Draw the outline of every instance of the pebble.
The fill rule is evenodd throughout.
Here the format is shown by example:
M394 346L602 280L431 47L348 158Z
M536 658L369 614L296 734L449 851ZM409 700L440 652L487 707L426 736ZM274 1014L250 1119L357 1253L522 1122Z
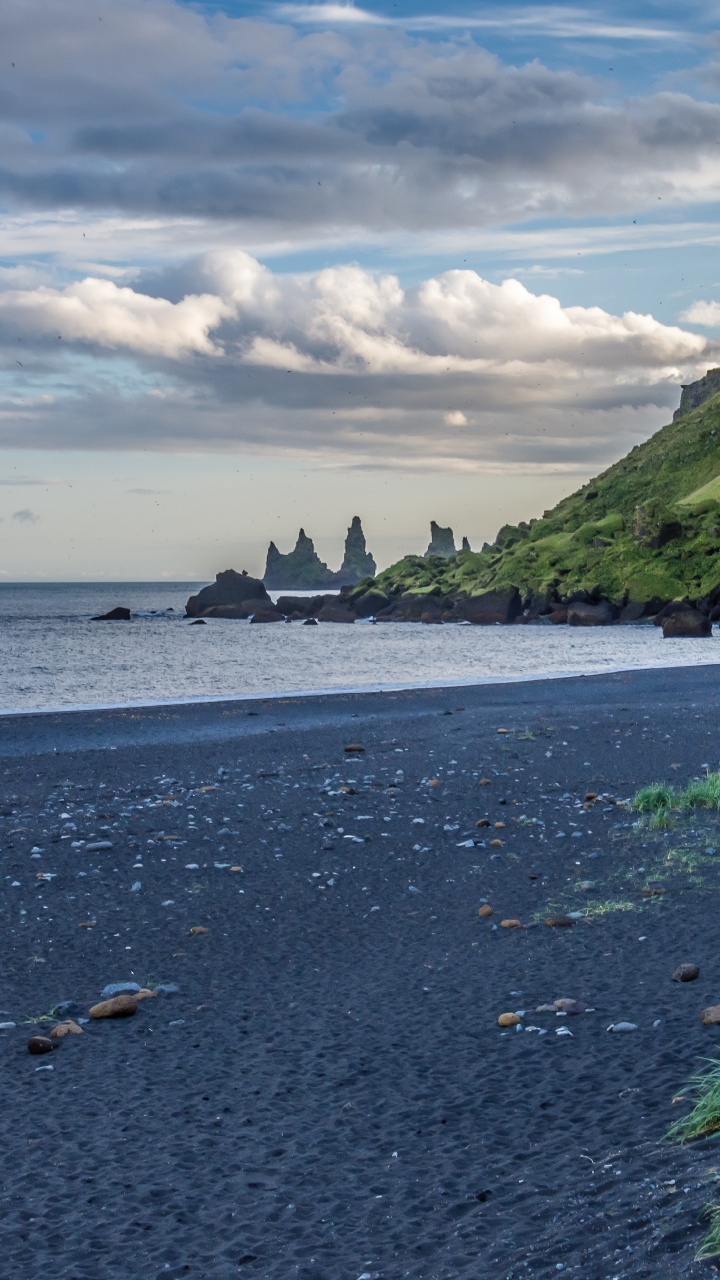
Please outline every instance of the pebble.
M701 1021L706 1025L715 1025L720 1024L720 1005L706 1007L701 1013Z
M687 963L679 966L673 974L673 981L678 982L689 982L697 979L700 975L700 971L697 965L691 963Z
M201 926L194 926L189 929L190 934L195 936L208 934L209 930L205 927Z
M169 984L159 984L154 988L155 994L162 995L180 994L180 987L176 984L167 983Z
M564 998L554 1001L554 1006L557 1011L572 1015L576 1015L592 1011L591 1007L582 1001Z
M544 922L547 927L554 928L563 928L572 927L574 923L573 919L569 916L552 916L546 918Z
M517 1013L511 1012L500 1014L497 1021L499 1026L505 1028L519 1025L521 1022L521 1018Z
M611 1025L606 1029L611 1032L632 1032L637 1030L638 1028L637 1024L625 1021L621 1021Z
M138 1005L136 999L129 994L119 994L110 999L105 1000L91 1007L89 1011L90 1017L96 1019L131 1016L137 1012Z
M52 1052L55 1046L49 1037L36 1035L29 1038L27 1045L28 1051L31 1055L40 1055Z
M12 1021L7 1021L5 1022L0 1022L0 1030L7 1030L15 1028L16 1023Z
M57 1015L60 1020L64 1019L77 1018L83 1014L85 1007L77 1001L72 999L60 1002L53 1011Z
M501 920L501 928L508 929L520 928L523 925L519 919L511 918Z
M490 916L494 913L492 908L489 904L485 904L479 908L477 912L477 916L485 918Z
M114 847L112 841L103 841L91 842L85 846L85 852L88 853L111 849Z
M141 988L139 984L132 982L120 982L106 985L102 990L100 994L102 1000L107 1000L117 995L129 993L136 993L140 992ZM62 1008L58 1005L58 1012Z
M82 1028L78 1023L71 1019L58 1023L50 1032L50 1039L55 1040L61 1039L70 1034L79 1035L83 1034Z
M349 744L344 747L344 752L349 754L353 753L364 753L365 749L363 745L359 744Z

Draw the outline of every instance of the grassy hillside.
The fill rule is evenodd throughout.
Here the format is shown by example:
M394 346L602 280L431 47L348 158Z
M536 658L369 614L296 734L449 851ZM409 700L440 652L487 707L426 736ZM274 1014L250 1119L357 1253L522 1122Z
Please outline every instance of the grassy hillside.
M501 529L493 546L480 553L465 551L447 560L409 556L381 573L372 584L387 594L435 592L458 597L476 595L499 586L516 585L523 593L553 591L562 596L579 589L598 590L606 597L641 601L704 596L720 583L720 394L715 394L694 410L684 414L539 519Z

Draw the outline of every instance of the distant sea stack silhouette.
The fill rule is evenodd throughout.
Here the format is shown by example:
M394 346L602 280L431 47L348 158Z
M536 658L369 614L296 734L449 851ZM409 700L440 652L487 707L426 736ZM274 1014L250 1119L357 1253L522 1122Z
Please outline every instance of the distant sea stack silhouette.
M431 535L430 543L424 555L426 559L432 556L438 556L444 558L449 558L458 553L455 544L453 531L451 527L444 528L440 526L433 520L430 527Z
M315 550L313 541L301 527L293 552L282 554L273 542L269 544L263 581L266 587L272 590L308 590L353 586L363 579L376 576L377 568L373 556L368 552L360 518L355 515L347 532L343 562L339 571L334 572L320 559Z

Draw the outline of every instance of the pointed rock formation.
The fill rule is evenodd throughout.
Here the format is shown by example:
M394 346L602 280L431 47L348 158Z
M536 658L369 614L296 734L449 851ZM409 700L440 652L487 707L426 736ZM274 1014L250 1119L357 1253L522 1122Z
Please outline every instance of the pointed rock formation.
M461 551L470 551L471 549L469 539L465 536L463 536L462 540L462 544Z
M355 585L366 577L374 577L377 571L376 563L371 553L367 551L365 536L363 532L360 517L354 515L346 536L343 562L337 576L337 586Z
M266 587L277 590L297 590L312 589L330 586L335 576L325 563L321 561L315 550L313 542L301 527L293 552L281 554L272 541L269 546L265 571L263 578Z
M444 558L448 558L456 554L453 531L450 527L444 528L438 525L435 521L431 521L431 538L430 543L424 555L426 559L432 556L438 556Z

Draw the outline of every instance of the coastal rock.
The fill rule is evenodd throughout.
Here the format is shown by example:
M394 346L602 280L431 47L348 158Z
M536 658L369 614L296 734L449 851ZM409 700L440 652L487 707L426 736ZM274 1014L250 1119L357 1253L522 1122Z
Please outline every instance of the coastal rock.
M29 1038L27 1044L28 1052L32 1055L42 1055L51 1052L57 1047L49 1037L36 1035Z
M389 597L381 591L375 589L371 589L356 597L351 597L351 605L356 615L363 618L375 616L381 611L389 606L391 602Z
M716 1005L704 1008L700 1014L701 1020L704 1025L716 1025L720 1024L720 1005Z
M466 536L462 537L461 551L471 551L471 546L469 540Z
M568 607L567 618L568 624L572 626L602 626L611 625L615 619L614 612L607 601L595 604L582 602L573 603Z
M355 623L355 614L345 605L339 603L327 603L323 605L317 615L318 622L342 623Z
M430 527L431 539L423 558L427 559L434 556L445 558L449 558L457 554L457 550L455 546L453 531L451 527L443 528L432 519Z
M286 616L296 617L298 616L305 617L309 615L310 610L312 603L312 599L305 596L284 595L278 597L276 604L276 608Z
M680 600L673 600L668 602L654 612L653 619L654 626L661 626L666 619L672 616L683 613L693 611L693 607L688 601Z
M712 635L712 625L708 617L694 609L672 614L663 620L662 625L663 638L669 638L707 637Z
M518 1025L522 1022L520 1016L514 1012L509 1012L499 1015L497 1022L499 1027L504 1028Z
M360 518L354 515L346 535L343 561L336 577L338 586L354 585L366 578L373 578L377 571L376 563L372 555L368 552Z
M262 581L252 578L244 571L240 573L231 569L217 573L215 582L203 588L195 595L189 598L186 605L186 616L196 617L215 606L243 606L246 601L264 602L270 604L270 599Z
M303 620L303 625L308 625L317 626L318 624L317 619L313 617L314 618L307 618Z
M272 589L310 589L332 585L334 576L327 564L321 561L315 550L313 540L300 528L294 549L286 554L280 553L274 542L269 543L263 580L264 584Z
M697 408L720 391L720 368L709 369L703 377L690 384L682 384L680 405L673 415L673 422L688 413Z
M95 1004L89 1010L90 1018L97 1019L113 1018L131 1016L137 1012L138 1004L131 994L121 994Z
M549 613L548 618L549 622L555 625L562 625L568 623L568 613L569 611L567 606L560 606Z
M258 609L258 600L249 600L233 604L224 604L210 606L202 610L201 620L208 618L222 618L232 620L246 620Z
M627 624L638 622L645 614L645 607L644 603L636 601L631 601L623 607L619 615L618 622Z
M272 605L270 606L261 608L255 611L250 619L250 624L261 623L272 623L284 621L284 615Z
M672 976L673 981L682 983L696 980L700 976L700 971L697 965L690 963L685 963L676 968Z
M509 624L514 622L522 610L522 602L519 591L513 586L484 593L459 602L457 609L464 619L475 625Z
M91 620L96 621L127 621L131 620L131 612L129 608L123 607L116 607L104 614L93 616Z

